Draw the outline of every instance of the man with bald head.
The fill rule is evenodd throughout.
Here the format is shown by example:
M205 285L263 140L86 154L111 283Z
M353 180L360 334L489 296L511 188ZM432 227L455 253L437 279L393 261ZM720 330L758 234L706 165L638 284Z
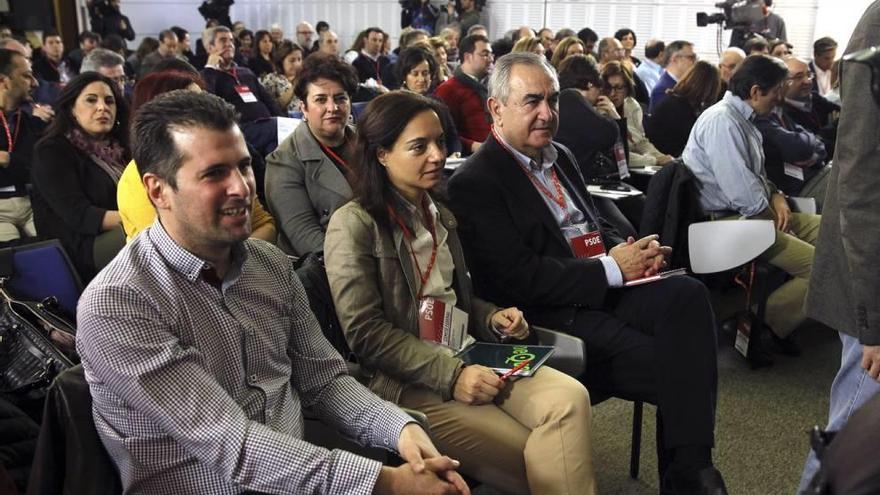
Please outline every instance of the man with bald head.
M793 56L789 56L783 59L789 70L790 85L787 87L783 109L786 118L803 127L822 139L829 157L833 156L837 134L837 118L840 107L812 90L812 86L815 76L807 61Z
M624 48L620 41L613 37L607 37L601 39L598 44L599 67L603 66L609 62L622 60L625 54Z
M827 163L831 156L821 139L812 132L786 117L780 99L769 114L757 115L754 121L762 136L762 142L765 158L764 166L768 177L777 188L789 196L811 197L816 200L817 212L821 213L830 168ZM781 96L786 99L791 95L798 98L809 97L811 90L811 80L806 63L794 57L787 57L785 61L788 68L785 92Z
M746 57L745 53L741 48L735 47L728 47L721 55L718 65L720 71L721 77L725 84L729 83L731 77Z
M339 48L339 42L338 37L334 31L328 29L321 34L319 40L319 48L317 52L335 56L338 56Z

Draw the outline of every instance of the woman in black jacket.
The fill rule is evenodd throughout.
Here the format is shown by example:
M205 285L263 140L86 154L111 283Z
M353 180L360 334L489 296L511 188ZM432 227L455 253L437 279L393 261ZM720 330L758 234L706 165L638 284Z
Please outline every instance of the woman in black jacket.
M690 132L698 117L704 110L718 101L722 91L722 82L718 68L706 61L698 61L691 67L669 93L656 107L646 123L645 129L648 139L661 152L677 157L681 155L687 143Z
M594 61L583 55L573 55L564 59L559 66L560 95L559 104L559 128L555 139L570 149L574 155L585 179L589 182L605 179L620 180L620 170L617 159L623 160L621 164L625 169L626 152L626 141L620 137L626 135L626 120L621 117L608 97L600 95L602 81ZM594 201L602 216L616 227L623 236L637 236L633 223L637 224L641 214L642 200L624 201L620 207L613 201L606 198L594 197ZM628 214L622 213L621 208L626 209Z
M32 201L37 232L41 237L58 238L73 261L83 281L87 282L125 245L116 199L116 187L125 165L130 158L127 136L127 106L115 83L99 73L90 72L79 75L70 81L61 92L55 106L55 119L44 136L35 146L32 173L33 194Z

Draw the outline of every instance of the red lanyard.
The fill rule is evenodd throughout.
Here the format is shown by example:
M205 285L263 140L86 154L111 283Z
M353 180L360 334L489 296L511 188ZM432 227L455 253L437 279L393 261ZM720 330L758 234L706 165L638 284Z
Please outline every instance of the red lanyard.
M416 299L421 300L424 288L434 267L438 251L438 246L434 221L427 208L427 199L424 199L423 205L428 230L432 238L432 252L425 272L422 273L412 242L414 237L413 233L409 230L391 206L387 205L389 214L403 231L404 237L407 241L412 259L421 281L421 285L418 291Z
M237 68L234 64L230 69L229 72L235 80L237 85L241 86L241 83L238 77L237 72Z
M553 201L562 209L563 214L567 216L567 204L564 193L555 169L551 167L551 180L555 189L555 195L549 190L530 172L501 140L493 128L492 131L496 139L501 146L520 167L535 186L544 196Z
M8 152L11 153L13 152L15 143L17 141L19 133L21 126L21 113L20 109L17 113L17 117L14 137L12 134L7 120L5 116L5 112L0 109L0 122L1 120L5 131L8 145Z
M324 152L327 155L333 160L341 165L345 169L347 173L351 173L351 169L345 160L334 152L333 150L325 145L319 141L318 143L321 148Z

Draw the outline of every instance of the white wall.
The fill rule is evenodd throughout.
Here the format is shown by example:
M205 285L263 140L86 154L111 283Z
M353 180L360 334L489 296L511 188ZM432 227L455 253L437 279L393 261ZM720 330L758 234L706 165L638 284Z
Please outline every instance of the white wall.
M642 55L641 47L647 39L654 37L669 41L680 38L694 41L701 58L716 60L717 31L714 26L698 28L695 21L696 13L700 11L715 13L714 0L489 0L485 14L493 39L502 36L505 31L525 24L537 28L547 25L554 29L569 27L578 30L585 26L591 27L601 36L610 36L619 27L629 27L636 32L640 46L636 51L637 56ZM359 31L368 26L377 25L389 31L395 39L400 31L400 10L397 0L237 0L231 11L232 20L243 20L250 29L255 30L278 22L284 28L286 36L293 38L295 25L302 19L315 23L319 20L328 21L339 36L342 47L347 47ZM774 9L786 20L789 41L795 45L795 53L809 58L813 39L829 34L844 46L856 22L871 0L776 0ZM155 36L161 30L176 23L192 32L193 42L204 27L204 21L196 10L202 0L124 0L123 10L131 19L139 40L143 36ZM729 31L724 31L721 44L726 47L729 39Z

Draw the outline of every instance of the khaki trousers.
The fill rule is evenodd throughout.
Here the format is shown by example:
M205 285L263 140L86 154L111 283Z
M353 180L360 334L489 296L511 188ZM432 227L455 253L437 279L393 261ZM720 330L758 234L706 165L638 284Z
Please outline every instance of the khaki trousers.
M440 452L460 461L462 473L505 493L531 493L536 495L577 494L591 495L596 491L591 449L591 412L588 392L578 381L544 365L533 377L513 379L491 404L471 406L453 400L444 402L438 394L420 387L407 387L400 398L400 406L422 411L429 419L432 437Z
M0 199L0 241L8 241L18 239L23 235L27 237L32 237L36 236L36 230L34 225L33 214L30 201L28 197L10 197L12 198Z
M798 213L792 213L790 225L793 235L776 230L776 241L760 258L790 274L793 278L771 293L767 302L766 321L776 335L784 338L793 332L806 318L803 307L811 273L816 241L822 216Z

